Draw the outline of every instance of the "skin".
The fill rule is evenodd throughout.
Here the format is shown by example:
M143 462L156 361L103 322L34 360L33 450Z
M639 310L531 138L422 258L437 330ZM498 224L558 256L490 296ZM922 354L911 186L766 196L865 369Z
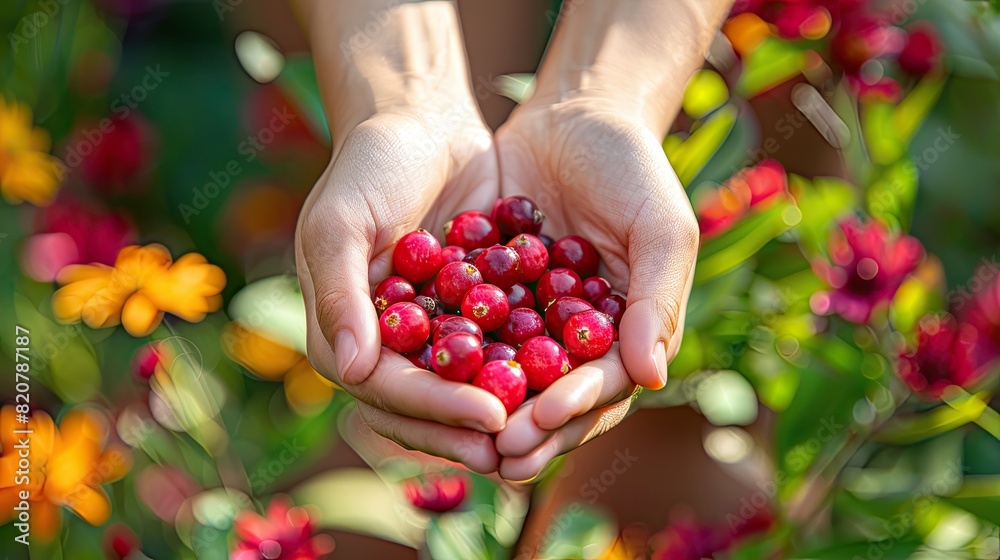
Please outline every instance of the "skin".
M532 480L551 459L609 430L628 415L636 385L660 389L667 380L667 364L677 353L698 244L698 227L687 198L659 143L677 112L687 78L696 68L731 2L686 0L610 0L566 3L539 71L534 95L515 111L494 137L485 126L473 99L454 4L442 1L392 3L385 1L331 2L300 0L295 7L311 32L313 54L334 141L332 160L303 207L296 236L297 271L306 297L309 355L315 367L357 397L360 424L406 448L460 462L481 473L496 470L507 480ZM392 246L401 235L420 226L437 233L445 220L465 208L487 211L497 196L527 195L544 207L548 235L582 234L595 244L603 261L601 274L629 296L619 343L605 357L577 368L507 418L498 399L474 387L446 382L379 345L377 318L370 302L370 286L389 274ZM376 33L367 33L374 14L385 14Z

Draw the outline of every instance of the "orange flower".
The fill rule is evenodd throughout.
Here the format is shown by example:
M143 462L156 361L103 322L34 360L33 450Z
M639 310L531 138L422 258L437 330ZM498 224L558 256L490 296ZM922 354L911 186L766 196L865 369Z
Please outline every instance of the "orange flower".
M8 104L0 96L0 191L7 201L15 204L26 200L34 205L45 205L50 203L62 178L62 165L60 161L49 154L50 140L46 131L32 126L31 110L26 106L15 102Z
M14 406L4 406L0 414L0 520L4 524L20 513L14 509L19 503L22 490L30 493L28 501L32 536L48 542L56 535L61 525L61 507L65 506L94 526L104 524L110 515L111 504L101 485L120 479L132 466L131 454L122 446L108 445L109 424L102 415L91 409L73 409L64 416L59 429L46 412L35 411L26 425L18 422ZM27 470L18 466L27 437ZM16 434L14 430L30 430L30 434ZM19 470L27 472L27 478L20 476Z
M119 252L114 267L98 264L66 266L57 276L57 282L63 286L53 295L53 309L57 319L65 323L83 322L91 328L101 328L123 324L127 332L135 336L147 336L158 326L164 313L170 313L192 322L201 321L207 313L218 310L222 302L220 293L225 284L225 275L219 267L209 264L200 254L188 254L173 262L168 251L163 246L154 244L143 247L133 246L126 247Z
M292 409L303 415L322 410L332 398L336 385L323 376L311 366L306 356L273 340L233 322L227 326L223 335L223 347L228 356L255 376L266 381L283 382L286 400Z

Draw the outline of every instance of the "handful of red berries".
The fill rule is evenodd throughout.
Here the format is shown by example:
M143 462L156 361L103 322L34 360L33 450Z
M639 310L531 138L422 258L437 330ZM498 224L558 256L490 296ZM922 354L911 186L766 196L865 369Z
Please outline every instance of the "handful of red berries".
M592 243L574 234L554 241L540 232L545 217L532 201L522 196L497 200L491 216L477 211L462 212L444 226L446 247L423 228L402 236L392 253L395 274L376 285L372 298L380 315L381 344L407 357L414 365L436 372L442 378L459 382L469 382L496 395L510 414L525 400L528 390L541 391L578 365L605 356L618 336L617 327L625 310L625 298L613 293L609 281L596 275L600 259Z

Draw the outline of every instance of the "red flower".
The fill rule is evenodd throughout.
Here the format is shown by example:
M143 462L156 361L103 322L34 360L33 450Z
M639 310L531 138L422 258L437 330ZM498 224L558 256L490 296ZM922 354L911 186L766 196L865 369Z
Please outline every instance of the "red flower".
M947 314L942 316L928 316L921 320L918 328L916 348L911 352L904 352L900 355L896 365L897 374L915 393L936 399L940 398L945 389L952 385L966 387L978 378L979 369L973 355L977 334L971 325L957 323L954 318Z
M920 77L937 68L940 63L942 46L935 30L928 25L921 25L910 29L905 47L899 54L898 61L900 68L909 74Z
M55 203L40 212L37 227L37 233L27 240L22 250L22 265L27 275L36 281L51 282L62 268L68 265L96 263L112 265L121 249L136 242L136 234L131 224L123 215L106 210L87 206L68 196L61 196Z
M316 560L332 552L334 545L332 538L325 534L314 535L314 524L308 511L302 507L293 507L287 497L275 495L268 506L265 518L252 511L243 511L234 522L234 530L238 540L230 558L236 560Z
M151 140L150 125L136 113L126 118L110 118L111 126L107 131L97 128L91 129L89 139L86 134L78 141L67 157L67 163L74 166L73 157L80 157L80 164L84 179L102 194L124 194L134 189L135 179L148 163Z
M883 56L897 53L902 49L905 38L901 30L893 26L884 24L883 18L867 13L853 16L844 20L841 27L831 42L831 56L844 70L847 74L857 76L861 74L862 66L870 60Z
M123 523L115 523L108 526L104 531L102 537L102 547L105 557L109 560L126 560L135 552L140 550L141 542L133 530Z
M848 83L852 90L863 103L877 102L894 103L898 102L902 97L902 89L898 82L890 78L884 77L873 83L866 82L861 78L848 75Z
M978 362L984 364L1000 358L1000 276L996 275L995 269L990 272L988 265L979 269L976 280L981 282L979 271L994 275L976 292L975 298L960 308L959 320L972 326L978 333L975 355Z
M413 506L430 512L441 513L450 511L461 505L465 498L471 482L465 473L442 473L436 472L426 474L421 477L411 478L404 482L404 492L406 497Z
M863 223L854 218L840 223L840 233L831 238L829 249L830 262L814 262L814 272L832 287L831 291L814 295L812 303L814 311L820 314L836 313L853 323L866 323L876 307L891 300L906 277L915 270L923 255L923 248L919 241L909 236L890 233L884 225L875 221Z
M753 167L741 170L721 186L700 197L695 204L702 236L706 238L716 235L730 228L753 209L765 207L787 191L787 176L782 166L776 160L766 159Z
M730 528L697 522L689 515L685 514L675 516L668 527L653 537L651 543L654 551L652 555L652 560L700 560L704 558L714 558L717 553L724 552L743 539L766 532L774 525L775 517L772 511L767 507L755 511L747 519L739 518L739 523L730 522Z
M159 348L158 344L154 342L142 346L135 354L132 361L132 373L136 380L145 383L153 376L156 366L161 363L163 349Z

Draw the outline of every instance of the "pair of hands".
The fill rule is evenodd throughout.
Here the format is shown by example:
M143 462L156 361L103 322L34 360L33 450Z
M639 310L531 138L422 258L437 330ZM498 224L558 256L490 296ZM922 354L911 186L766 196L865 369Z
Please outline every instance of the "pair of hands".
M296 260L307 309L308 352L314 367L358 399L355 422L406 448L454 461L480 473L498 472L505 480L532 480L550 460L613 428L627 415L636 385L657 389L666 383L667 365L679 348L698 244L698 227L685 193L665 157L658 138L636 118L599 99L580 97L568 100L530 101L518 108L494 136L487 128L471 99L449 100L431 107L395 107L364 120L348 133L304 205L296 235ZM537 202L547 216L544 231L555 238L574 232L593 242L602 259L601 275L627 296L627 308L620 326L620 340L605 357L576 368L509 416L495 396L473 386L446 381L380 345L378 318L370 298L370 287L391 273L391 253L396 239L418 227L440 233L443 223L462 210L489 211L497 197L524 195Z

